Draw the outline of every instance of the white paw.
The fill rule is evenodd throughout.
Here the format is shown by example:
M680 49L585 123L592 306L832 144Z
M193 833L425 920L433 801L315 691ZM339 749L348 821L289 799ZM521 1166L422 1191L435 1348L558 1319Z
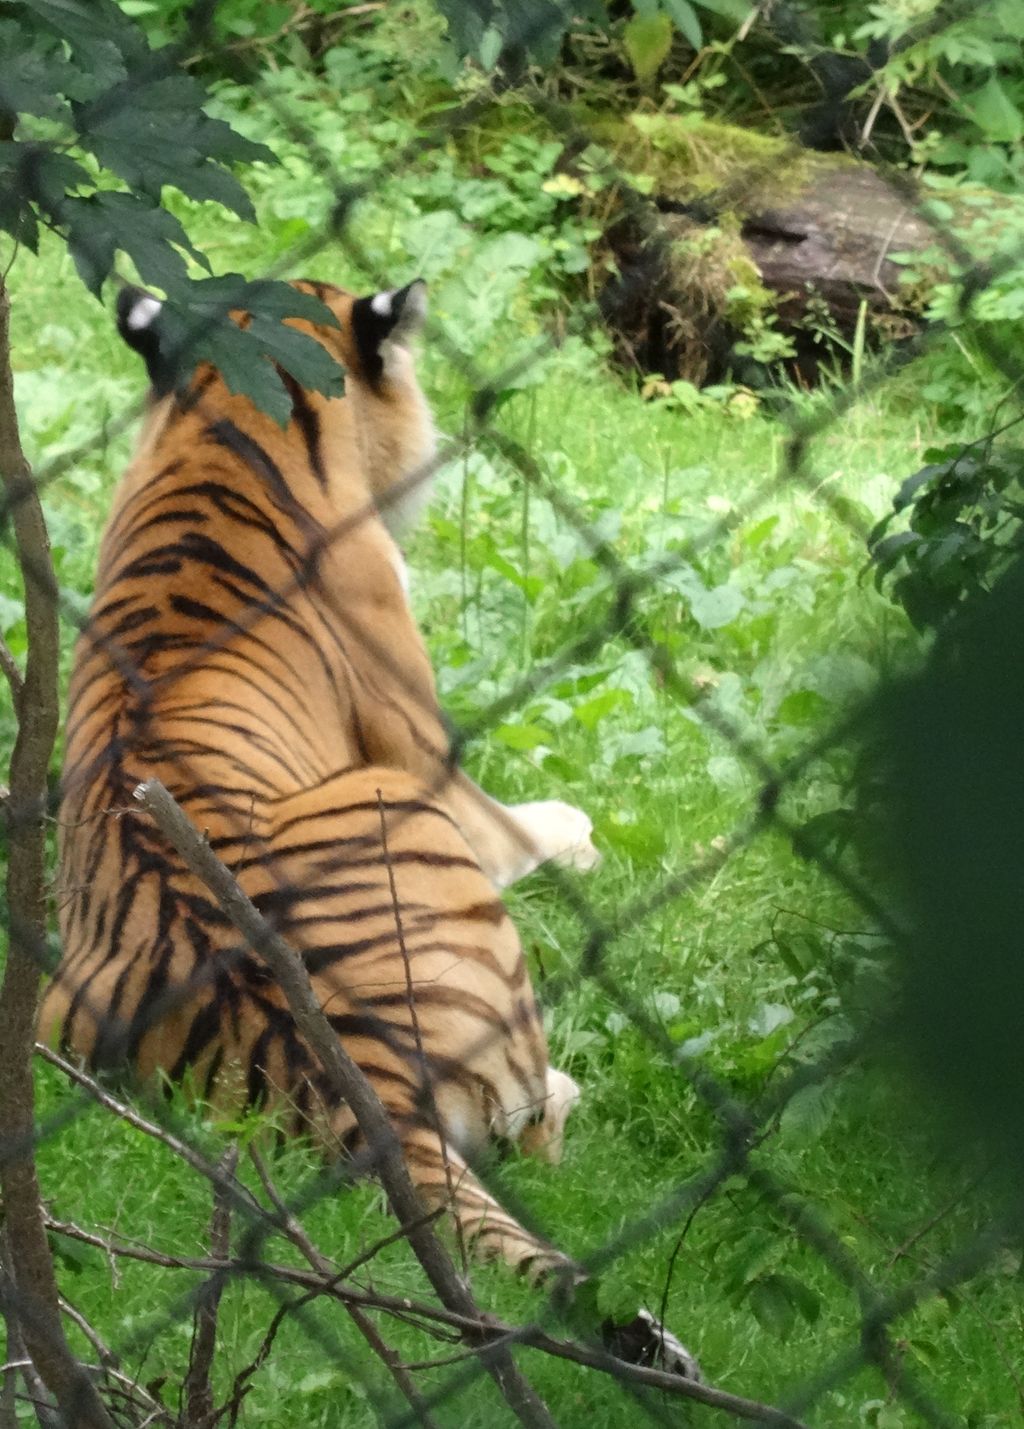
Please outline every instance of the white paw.
M552 800L517 805L510 811L537 852L539 862L553 861L562 867L585 871L598 866L602 856L591 840L592 821L583 811L561 801Z

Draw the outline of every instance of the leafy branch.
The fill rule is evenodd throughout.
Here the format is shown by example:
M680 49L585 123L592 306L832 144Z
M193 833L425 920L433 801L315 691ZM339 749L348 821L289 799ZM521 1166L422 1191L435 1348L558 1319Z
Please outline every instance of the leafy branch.
M20 245L37 253L43 229L65 240L81 279L98 298L120 252L130 260L142 281L166 295L158 330L162 357L175 383L185 383L200 360L217 364L232 391L243 393L284 425L292 407L277 366L290 374L301 387L335 395L343 390L337 363L314 338L283 325L285 318L303 317L328 324L334 320L316 299L274 279L250 286L239 274L213 275L208 258L192 244L181 222L162 205L166 189L174 189L193 201L215 203L246 221L256 220L251 201L230 166L237 163L277 162L272 152L205 112L207 96L200 82L181 68L177 48L152 49L142 31L110 0L21 0L5 7L0 26L0 51L5 58L0 78L0 227ZM258 298L259 314L244 331L228 319L231 312L252 306Z

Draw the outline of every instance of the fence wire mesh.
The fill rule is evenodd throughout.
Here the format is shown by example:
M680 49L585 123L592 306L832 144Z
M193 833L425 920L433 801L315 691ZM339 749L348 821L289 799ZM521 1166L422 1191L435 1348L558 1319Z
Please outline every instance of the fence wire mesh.
M543 1353L619 1383L619 1423L689 1424L720 1416L780 1425L841 1422L832 1395L868 1367L878 1376L879 1404L899 1406L927 1426L1012 1421L963 1418L945 1405L934 1374L900 1342L900 1322L918 1305L965 1285L1005 1249L1017 1221L978 1209L975 1234L895 1288L872 1280L822 1207L793 1180L785 1157L772 1157L772 1137L794 1099L875 1053L887 1034L883 1007L820 1056L796 1057L799 1038L782 1050L759 1095L745 1100L711 1070L701 1050L682 1049L656 1008L632 991L615 956L625 941L636 950L657 913L695 895L761 840L779 836L824 874L877 933L898 949L908 936L890 898L831 847L811 839L785 797L827 751L854 746L876 715L873 695L781 761L685 668L664 638L649 600L778 496L802 492L867 547L869 526L817 470L817 440L900 366L949 337L940 323L871 358L810 416L799 401L779 409L785 445L748 493L655 560L632 562L562 486L544 456L502 422L503 397L572 332L586 334L641 302L641 289L675 240L664 213L538 79L517 81L516 100L536 108L572 155L587 151L604 184L614 189L649 261L640 271L612 276L598 297L577 307L566 331L537 339L531 351L499 371L475 363L444 318L429 317L425 341L470 391L464 429L390 495L395 501L476 453L497 461L525 498L546 502L605 578L598 611L451 734L452 759L438 761L433 793L444 799L456 760L527 703L608 646L642 656L668 700L710 729L751 775L756 791L742 817L697 857L673 856L612 914L594 898L592 875L549 869L546 894L575 928L575 950L560 970L537 980L546 1015L562 1012L587 984L595 988L671 1077L709 1113L706 1153L685 1178L667 1187L639 1188L635 1213L614 1234L574 1244L492 1166L478 1168L507 1210L596 1279L652 1237L671 1231L675 1247L644 1301L651 1314L701 1352L700 1326L676 1324L671 1305L691 1225L702 1208L742 1187L772 1212L775 1225L827 1265L837 1287L856 1307L856 1329L772 1405L740 1395L735 1384L685 1378L668 1344L655 1342L630 1362L628 1337L597 1338L597 1314L586 1327L559 1277L519 1321L500 1321L480 1307L493 1281L481 1278L471 1299L465 1260L456 1275L462 1299L434 1286L415 1295L381 1288L374 1260L396 1240L434 1231L435 1213L404 1223L342 1264L315 1243L307 1221L368 1173L383 1173L387 1150L368 1134L366 1149L333 1161L284 1195L255 1144L248 1147L258 1191L239 1174L237 1151L217 1158L175 1101L148 1097L138 1103L50 1048L39 1052L76 1090L40 1119L31 1138L4 1131L0 1154L10 1162L65 1135L97 1104L169 1150L213 1189L207 1254L170 1253L118 1229L47 1218L54 1245L93 1247L115 1267L122 1259L173 1272L188 1286L105 1341L67 1300L61 1305L82 1337L112 1423L230 1426L246 1416L246 1399L284 1321L291 1318L365 1402L366 1421L400 1427L457 1422L466 1390L489 1371L496 1379L490 1422L556 1423L525 1377ZM258 73L246 73L252 96L333 183L329 222L278 257L264 277L301 276L327 249L364 277L366 293L394 286L359 241L352 217L385 176L352 177L335 169L300 112ZM305 588L325 552L341 549L374 508L340 520L309 547L291 582L251 600L245 620L224 624L164 679L165 688L277 612ZM258 1350L216 1399L209 1375L224 1331L222 1295L235 1282L254 1282L277 1302ZM3 1383L47 1425L63 1422L20 1343L17 1324L32 1322L31 1294L5 1276L3 1306L9 1325ZM901 173L886 180L959 270L959 317L963 322L1001 269L973 261L954 232L937 223ZM22 562L24 578L59 606L62 617L147 699L148 676L136 670L131 646L103 633L57 585L51 570ZM392 155L388 175L414 173L420 160L466 126L482 123L506 98L497 85L443 114L433 129ZM135 1038L203 997L214 971L201 964L192 977L148 1000L145 1024L127 1028L108 1018L108 1039ZM171 1326L186 1327L190 1349L177 1404L144 1371L148 1347ZM46 498L78 462L105 447L139 415L133 407L86 442L40 466L32 487ZM403 664L372 630L342 616L343 631L390 680L405 681ZM979 328L974 337L1011 386L1022 380L1020 354ZM414 1325L436 1348L416 1362L397 1353L386 1327ZM12 906L4 911L9 935L49 969L56 949L40 946ZM187 751L172 757L179 799L202 781ZM12 517L25 494L14 488L0 510L0 529L9 552L15 550ZM223 824L258 846L237 801L220 802ZM6 801L7 837L39 814ZM703 200L710 213L728 213L737 197L726 187ZM233 950L239 963L273 933L266 928ZM271 847L263 847L268 876L288 895ZM416 685L407 695L429 717L432 703ZM346 1316L358 1338L343 1333L325 1303ZM532 38L528 27L517 38L525 53Z

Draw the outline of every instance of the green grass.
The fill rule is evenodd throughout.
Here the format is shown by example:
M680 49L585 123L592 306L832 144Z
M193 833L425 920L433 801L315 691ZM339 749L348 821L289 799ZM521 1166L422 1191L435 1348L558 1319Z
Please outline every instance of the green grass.
M914 652L904 619L863 579L863 529L931 443L958 436L957 422L920 396L925 368L875 390L813 440L800 483L785 473L786 425L742 396L687 411L647 401L609 369L593 333L548 355L500 409L499 427L527 450L552 488L633 572L675 555L679 568L640 591L631 625L552 678L472 743L467 762L489 790L504 797L566 797L592 813L606 861L577 888L597 922L617 930L604 955L617 1000L577 974L587 932L550 877L539 875L509 896L549 1012L553 1056L584 1088L558 1170L512 1160L497 1175L509 1198L572 1254L595 1252L717 1159L724 1134L689 1075L698 1063L743 1102L848 1035L856 968L874 944L869 917L778 829L761 833L691 891L644 912L666 880L713 851L750 814L763 778L703 716L717 711L776 767L820 740L825 748L784 790L779 810L795 826L845 799L852 756L824 738L856 699ZM614 599L605 573L571 523L484 441L446 472L427 522L410 547L413 592L448 708L464 723L485 719L489 704L584 632L606 625ZM802 1097L754 1154L752 1164L807 1199L880 1295L916 1279L984 1222L987 1207L963 1191L971 1166L932 1135L924 1103L889 1069L871 1062ZM665 1317L722 1387L779 1402L858 1342L858 1299L821 1253L740 1175L697 1212L678 1257ZM454 346L491 374L543 329L532 298L544 286L545 254L467 276L465 247L439 245L444 198L438 168L416 171L406 202L377 194L356 217L356 233L398 282L426 268L447 339L430 338L423 369L444 432L464 431L468 379L449 360ZM26 442L37 467L112 422L141 392L139 369L54 242L37 259L21 253L11 273L18 397ZM121 1233L171 1253L203 1254L209 1217L208 1188L166 1151L94 1108L63 1125L39 1147L42 1181L56 1217ZM1007 1253L965 1290L931 1298L896 1325L897 1356L961 1425L1019 1424L1022 1406L1012 1367L1020 1340L1019 1259ZM356 1427L374 1423L370 1394L389 1393L341 1312L321 1303L285 1327L245 1406L245 1422ZM67 1292L144 1380L180 1384L190 1333L189 1316L169 1315L195 1276L71 1250L61 1269ZM257 178L260 224L255 230L191 210L190 233L221 266L261 272L316 223L325 198L314 173L292 152L286 173ZM129 447L121 434L91 447L45 493L59 576L72 609L87 595L109 494ZM611 1383L527 1352L522 1360L562 1425L615 1426L644 1422L643 1410ZM659 1304L681 1214L627 1248L602 1276L601 1303L618 1317ZM365 1186L321 1199L305 1219L319 1246L342 1262L389 1228L376 1191ZM817 1426L917 1425L875 1370L862 1369L822 1398L808 1416ZM220 1387L255 1353L276 1300L250 1283L227 1291L221 1333ZM542 1311L544 1299L493 1268L474 1275L479 1300L514 1319ZM490 1388L478 1382L436 1412L442 1425L485 1426L506 1422ZM379 1289L416 1294L423 1280L407 1254L393 1246L365 1273ZM371 164L395 139L349 109L343 141ZM0 619L15 650L23 640L12 560L0 551ZM318 254L310 273L364 286L351 253L334 244ZM305 1148L289 1148L275 1163L282 1187L296 1191L317 1169ZM633 1026L623 1008L639 1004L684 1055L671 1059ZM404 1326L385 1328L410 1360L452 1352ZM650 638L700 700L682 696L642 653ZM68 1103L68 1090L48 1070L40 1078L43 1117ZM712 1424L716 1416L697 1410L668 1422ZM827 489L855 525L852 531L821 498ZM422 1373L425 1386L445 1384L450 1367ZM326 107L304 111L331 134Z

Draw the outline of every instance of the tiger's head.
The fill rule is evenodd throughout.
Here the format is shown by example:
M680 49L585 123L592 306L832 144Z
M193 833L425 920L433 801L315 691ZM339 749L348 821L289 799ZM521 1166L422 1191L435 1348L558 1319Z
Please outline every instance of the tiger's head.
M361 479L391 533L400 534L416 519L429 494L435 467L436 434L431 414L417 378L410 344L423 326L427 312L426 283L418 279L401 288L360 297L332 284L298 279L291 286L316 297L331 313L337 325L300 318L286 318L287 324L316 338L341 365L345 375L345 397L332 399L302 388L285 373L280 373L294 401L290 431L316 430L318 453L328 480L350 486ZM222 376L209 362L201 362L183 382L171 351L175 327L166 321L162 300L144 290L126 286L118 296L117 313L119 334L144 360L157 398L177 392L178 401L214 412L222 404L247 404L247 425L266 430L274 421L245 398L230 394ZM230 316L243 327L251 321L250 313L235 311Z

